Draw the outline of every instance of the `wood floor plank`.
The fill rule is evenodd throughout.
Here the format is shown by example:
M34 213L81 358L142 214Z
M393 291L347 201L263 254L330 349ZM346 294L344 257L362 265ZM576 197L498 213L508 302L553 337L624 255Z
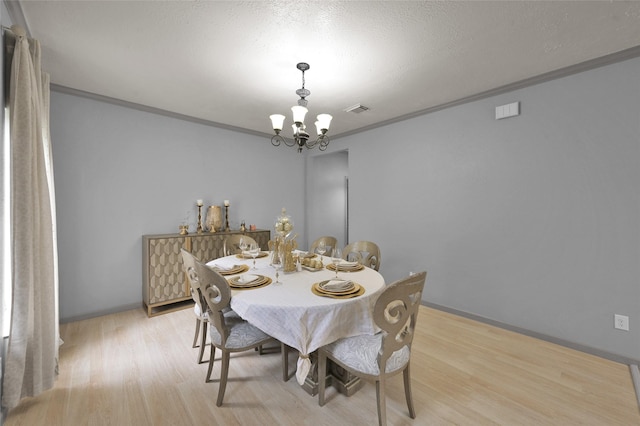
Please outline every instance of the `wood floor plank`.
M60 374L54 388L34 398L26 398L10 412L5 422L5 426L26 425L207 425L365 425L377 423L375 386L368 384L349 398L329 387L326 406L320 408L316 400L301 389L293 376L288 382L282 382L280 353L260 354L252 351L232 355L228 382L223 407L216 407L220 363L218 354L212 382L205 383L207 364L196 364L197 348L191 347L195 323L192 311L183 310L148 318L142 308L130 311L61 325ZM408 417L401 374L387 382L387 416L389 425L623 425L640 424L640 414L628 366L430 308L421 307L412 355L412 386L417 418L413 420ZM291 353L290 368L295 365L296 353Z

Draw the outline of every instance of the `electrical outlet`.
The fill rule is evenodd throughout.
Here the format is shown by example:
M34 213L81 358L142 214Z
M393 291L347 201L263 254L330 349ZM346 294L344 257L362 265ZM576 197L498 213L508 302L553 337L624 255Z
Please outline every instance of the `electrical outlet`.
M629 317L624 315L615 314L614 317L614 328L617 329L625 331L629 331Z

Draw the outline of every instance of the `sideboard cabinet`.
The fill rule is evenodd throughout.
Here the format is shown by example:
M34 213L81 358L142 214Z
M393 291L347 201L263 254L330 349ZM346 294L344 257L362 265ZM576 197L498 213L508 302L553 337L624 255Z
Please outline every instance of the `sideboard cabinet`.
M238 231L192 234L183 235L177 234L143 235L142 239L143 259L143 303L149 317L183 308L188 305L191 300L189 285L183 269L181 253L182 248L192 253L199 259L206 262L223 256L223 245L225 238L233 234L243 234L249 236L258 242L262 250L268 250L268 243L270 236L270 230Z

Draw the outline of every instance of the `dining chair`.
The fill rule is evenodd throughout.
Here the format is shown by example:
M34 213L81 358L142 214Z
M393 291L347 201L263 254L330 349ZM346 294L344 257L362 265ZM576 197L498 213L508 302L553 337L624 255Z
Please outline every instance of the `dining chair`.
M403 372L405 395L410 417L415 419L415 411L412 399L410 377L410 365L411 347L423 290L426 278L426 272L421 272L395 282L385 288L380 294L374 306L374 321L381 331L374 335L362 335L344 338L322 347L318 351L318 370L319 382L318 387L319 405L323 406L325 402L326 372L327 359L330 359L340 367L365 380L375 381L376 385L377 403L379 426L386 425L386 410L385 383L388 377Z
M375 270L378 271L381 265L381 254L378 245L370 241L359 241L348 244L343 250L342 255L343 259L350 261L355 261L365 266L370 267Z
M240 254L242 251L239 246L240 242L240 239L244 239L248 246L253 243L258 244L252 237L240 234L234 234L229 236L224 240L223 245L223 256L228 256L234 254Z
M200 348L197 360L198 364L203 362L204 349L206 345L206 341L208 320L207 310L198 287L200 283L190 280L188 270L195 268L196 259L192 254L185 250L181 249L184 270L190 285L190 290L191 296L195 303L194 306L194 313L196 317L196 323L195 332L192 345L193 348ZM201 324L202 326L202 332L200 342L198 346L198 337L200 333Z
M309 250L310 253L316 253L317 246L322 242L324 242L326 247L326 253L331 254L333 248L337 247L337 238L330 236L322 236L311 243Z
M225 315L225 311L230 308L231 292L228 282L223 276L200 262L196 260L195 268L189 269L190 279L199 283L199 289L208 308L209 328L211 347L206 383L210 381L214 363L216 347L222 351L222 361L218 394L216 406L222 405L228 377L230 356L231 353L245 351L257 348L275 339L238 316ZM288 366L286 345L281 343L282 354L283 378L285 382L288 377Z
M207 339L208 317L208 311L206 303L202 297L199 287L199 283L190 279L188 272L189 268L195 268L195 263L199 260L192 254L184 249L180 249L182 257L185 274L190 285L190 290L191 296L194 301L194 313L196 317L196 324L192 348L199 348L197 360L199 364L204 362L203 357ZM230 307L224 311L226 316L238 316ZM202 325L202 333L200 334L200 329ZM200 342L198 345L198 338L200 336Z

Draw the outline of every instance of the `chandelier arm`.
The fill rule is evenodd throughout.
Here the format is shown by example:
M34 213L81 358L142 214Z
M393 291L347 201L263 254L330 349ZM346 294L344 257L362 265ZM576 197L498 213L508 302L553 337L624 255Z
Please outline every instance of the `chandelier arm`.
M320 151L325 151L327 148L330 142L330 139L326 134L324 135L319 136L316 142L319 142L319 147L318 147Z
M286 145L286 139L282 136L278 134L275 135L271 137L271 142L273 146L280 146L281 142L285 142Z
M313 141L307 141L305 144L308 149L310 149L314 148L317 144L319 140L319 138Z
M289 147L292 147L298 144L296 142L295 140L291 140L286 138L283 138L285 145Z

